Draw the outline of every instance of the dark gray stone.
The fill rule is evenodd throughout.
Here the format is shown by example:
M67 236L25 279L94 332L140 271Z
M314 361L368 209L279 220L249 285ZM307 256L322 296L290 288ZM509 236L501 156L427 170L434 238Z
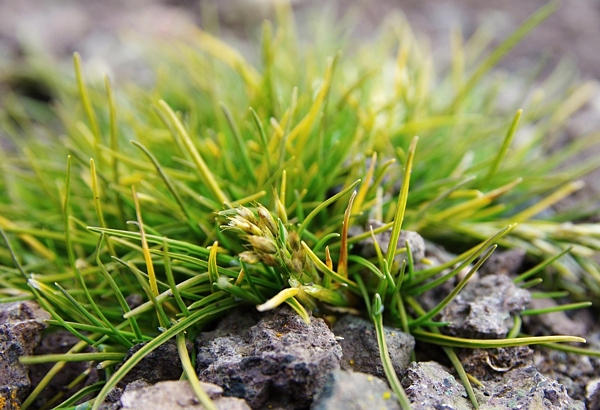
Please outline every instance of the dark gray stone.
M471 404L467 397L466 391L463 385L452 376L445 367L436 362L431 361L427 362L414 362L409 365L401 381L408 397L411 401L414 410L457 410L472 409Z
M381 360L374 325L370 322L357 316L346 315L338 320L333 329L335 335L344 339L338 341L342 348L343 354L341 365L342 369L371 374L385 379L385 374ZM414 348L415 344L414 338L398 329L391 328L386 326L384 330L388 349L396 373L400 374L410 362L410 354Z
M32 301L24 301L5 304L0 304L0 402L2 409L19 409L21 403L27 396L31 387L31 383L28 374L28 368L19 362L19 357L31 355L41 339L42 332L47 327L43 320L51 318L49 314Z
M32 408L40 408L44 406L46 402L60 392L63 396L63 400L67 399L87 385L97 382L99 379L98 371L94 362L69 362L64 364L63 368L53 377L45 388L40 393L32 404ZM59 330L51 333L46 332L33 353L35 355L56 354L65 353L77 343L81 340L66 330ZM32 386L36 386L56 363L43 363L29 366L29 375ZM69 385L84 372L87 372L87 376L77 384L70 389L66 391L65 386ZM97 350L91 346L87 346L80 352L85 353L97 352Z
M368 409L397 410L401 409L396 397L390 389L386 381L374 376L368 374L356 372L349 372L340 370L333 373L333 379L319 392L315 398L315 402L311 408L313 410L357 410Z
M322 320L313 318L308 326L293 310L283 307L260 316L258 323L251 325L257 316L253 309L246 309L247 313L242 311L232 312L217 327L214 331L200 334L197 339L197 371L200 379L223 387L225 396L243 397L253 409L277 407L293 409L309 407L314 394L330 379L332 372L338 369L342 351L333 334Z
M183 370L175 341L168 341L151 352L147 355L135 366L126 374L118 384L119 387L123 387L137 380L142 379L152 384L162 381L179 379ZM123 360L123 364L136 352L143 347L146 343L141 343L134 346L128 351L127 355ZM186 341L188 351L192 350L192 342ZM118 365L116 370L122 366Z
M475 281L470 281L465 287L439 315L439 321L451 323L441 328L444 333L455 336L469 338L478 338L489 339L504 338L512 326L511 315L524 309L531 300L530 292L516 286L509 277L502 275L490 275Z

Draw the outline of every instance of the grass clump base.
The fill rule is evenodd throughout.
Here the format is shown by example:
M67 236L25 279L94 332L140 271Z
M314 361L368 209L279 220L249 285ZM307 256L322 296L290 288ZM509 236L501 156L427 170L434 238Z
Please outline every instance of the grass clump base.
M552 206L583 186L579 179L597 166L593 161L571 163L575 155L593 144L593 135L553 150L570 114L586 102L584 87L561 81L559 72L501 107L498 100L506 79L491 71L497 62L556 7L553 2L541 9L494 50L485 55L481 37L454 43L451 66L437 71L434 57L419 43L404 20L387 25L375 42L347 47L332 30L318 25L313 46L303 47L293 30L291 13L283 6L277 23L265 22L254 65L245 55L205 31L190 27L188 42L155 42L146 57L155 74L151 88L126 83L115 88L107 76L100 82L86 81L80 55L74 57L75 80L47 69L36 74L54 93L51 107L16 94L3 97L0 125L12 143L0 153L0 228L5 246L0 249L1 302L35 299L54 317L49 323L68 330L83 341L65 355L23 358L23 362L97 360L106 374L106 381L88 390L97 395L87 403L95 410L118 381L149 352L175 337L186 376L206 409L213 406L202 390L185 346L186 331L196 331L239 304L255 305L262 312L286 303L308 322L312 314L332 317L341 309L360 309L374 322L385 374L404 409L411 406L391 365L383 334L383 322L397 326L418 340L441 345L459 373L473 403L477 406L470 382L453 350L585 341L573 336L524 337L516 324L506 340L464 339L441 334L436 317L453 299L497 247L525 249L535 266L514 280L524 287L534 284L525 280L541 276L553 290L566 289L577 303L558 307L558 311L588 306L587 300L600 300L600 269L593 257L599 246L600 230L592 223L570 223L585 217L585 212L556 210ZM410 243L398 243L402 229L416 231L432 242L451 247L459 255L442 265L416 265ZM439 304L426 312L419 304L418 297L454 278L467 268L468 272ZM369 259L353 252L354 245L372 237L377 255ZM142 341L147 343L114 372L114 366L129 348ZM144 294L144 302L131 309L126 299L133 294ZM375 235L391 229L390 243L379 244ZM78 353L87 345L97 347L98 353ZM27 408L39 392L36 388L21 408ZM350 235L351 227L368 227L362 234ZM372 218L383 223L376 230L367 226ZM546 313L530 310L521 315Z

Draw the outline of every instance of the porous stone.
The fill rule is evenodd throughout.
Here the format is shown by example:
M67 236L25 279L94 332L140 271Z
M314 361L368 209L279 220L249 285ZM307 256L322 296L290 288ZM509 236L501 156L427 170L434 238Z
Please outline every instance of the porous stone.
M199 410L204 409L199 400L187 381L163 381L155 384L135 389L126 389L120 399L120 408L126 410ZM223 389L213 384L205 383L201 383L201 386L219 410L249 410L250 408L243 399L228 397L222 397Z
M463 410L472 408L467 396L464 386L451 375L445 367L436 362L429 361L427 362L414 362L409 365L401 381L406 393L412 404L413 410L429 410L433 409L454 410Z
M545 376L556 380L560 383L565 386L570 397L583 401L587 400L587 387L591 381L599 376L600 362L600 358L572 353L565 352L542 347L536 347L533 359L536 369ZM600 408L600 407L587 407L589 408ZM591 349L595 349L592 345Z
M485 400L479 408L482 410L511 409L515 408L537 410L584 410L585 406L583 402L571 398L568 394L566 388L555 380L545 377L532 366L518 367L506 372L500 382L485 382L484 396Z
M553 379L545 376L536 369L533 360L533 350L526 346L507 348L482 350L484 349L464 350L459 355L466 372L472 375L480 381L482 385L472 384L482 410L514 409L581 410L585 408L583 402L570 397L565 386Z
M310 324L306 324L295 312L285 306L260 316L258 323L252 324L257 314L251 310L233 312L211 332L201 333L196 340L197 352L197 371L200 379L223 387L225 396L243 397L253 409L282 407L291 409L304 408L309 406L315 393L328 381L332 372L338 369L342 351L333 334L321 319L312 318Z
M465 287L439 315L439 321L451 323L446 326L442 327L442 331L447 334L459 337L491 339L504 338L512 325L511 315L524 309L531 300L530 292L516 286L509 277L502 275L488 275L476 281L470 281Z
M42 332L46 327L44 320L50 318L49 314L32 301L25 301L5 304L0 304L0 404L2 409L18 409L30 390L31 386L27 367L19 362L19 357L31 355L41 338Z
M390 410L400 410L400 406L395 395L390 389L386 381L372 375L358 372L351 372L339 370L333 373L333 377L315 397L315 402L311 408L313 410L336 410L340 409L351 410L373 409Z
M338 320L333 329L336 336L343 338L338 341L342 348L343 354L341 365L341 369L366 373L385 378L384 370L382 365L374 325L370 322L357 316L346 315ZM400 374L410 362L410 355L416 343L413 337L399 330L385 326L384 331L388 350L396 373Z

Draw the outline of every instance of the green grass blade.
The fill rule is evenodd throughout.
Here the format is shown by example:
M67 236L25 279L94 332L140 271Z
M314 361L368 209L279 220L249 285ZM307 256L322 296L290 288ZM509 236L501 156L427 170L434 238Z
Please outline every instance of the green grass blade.
M177 334L176 339L179 356L185 374L189 383L204 409L209 410L217 410L217 407L202 387L191 361L189 355L186 345L185 332L181 332Z
M392 269L395 256L397 250L397 246L406 209L410 180L415 152L418 141L418 137L415 136L412 140L409 148L407 158L405 163L401 189L400 190L396 207L396 213L394 218L394 222L386 256L388 266Z

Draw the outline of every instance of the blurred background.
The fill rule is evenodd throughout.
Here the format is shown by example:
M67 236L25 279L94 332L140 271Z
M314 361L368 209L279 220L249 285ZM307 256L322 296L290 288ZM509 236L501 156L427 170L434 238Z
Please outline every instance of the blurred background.
M0 0L0 90L2 90L2 70L8 71L34 55L43 55L65 65L65 71L71 75L71 54L78 50L88 69L109 73L114 79L136 77L143 81L143 70L136 62L139 55L124 39L132 35L137 38L166 37L186 37L186 27L195 24L215 30L214 21L217 16L219 35L244 50L244 42L259 37L262 20L273 16L277 0L72 0ZM459 27L465 40L481 27L497 41L507 36L537 9L546 4L546 0L499 1L455 0L424 1L418 0L285 0L292 4L299 33L309 29L315 10L327 9L334 19L349 21L356 27L352 38L368 38L375 35L385 18L392 13L403 13L418 36L433 49L437 59L443 63L449 56L450 32ZM567 134L572 137L600 130L600 26L600 0L570 0L562 2L556 12L503 60L500 67L515 72L544 58L550 68L560 63L569 67L596 89L595 97L570 120ZM598 173L586 181L600 193L600 177Z
M217 14L225 35L233 34L243 36L255 31L262 21L273 14L273 4L280 0L103 0L1 0L0 5L0 57L4 59L16 59L26 47L40 47L49 54L59 57L78 51L85 57L104 57L114 53L120 42L118 37L127 30L141 34L177 34L186 23L201 24L207 20L207 14ZM499 38L507 35L536 10L549 1L543 0L502 1L450 0L423 1L419 0L341 0L325 2L321 0L285 0L291 2L301 26L309 22L302 20L307 10L324 8L335 9L340 17L352 12L358 26L356 32L367 36L378 28L385 17L394 11L402 10L416 32L431 38L434 49L447 47L450 29L460 26L466 38L482 25ZM522 64L529 59L537 59L543 52L555 58L564 57L574 61L582 74L589 78L600 78L600 2L596 0L570 0L562 3L559 10L510 55L504 64L508 66Z

